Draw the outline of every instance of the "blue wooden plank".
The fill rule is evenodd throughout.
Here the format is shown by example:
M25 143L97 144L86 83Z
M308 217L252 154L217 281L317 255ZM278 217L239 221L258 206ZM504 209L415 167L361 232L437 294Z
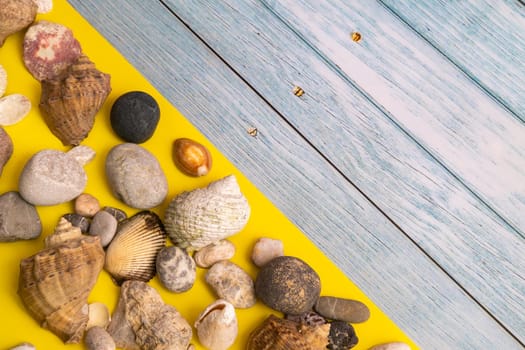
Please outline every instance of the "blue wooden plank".
M449 59L521 119L525 121L525 8L524 2L512 0L493 1L485 0L444 1L438 0L412 1L402 0L379 0L387 7L433 45Z
M75 7L139 69L176 106L275 203L337 263L364 290L426 349L500 347L517 349L522 347L513 339L454 283L389 221L382 215L321 156L225 65L156 2L122 1L107 2L71 0ZM255 125L259 131L258 137L250 137L245 129ZM290 91L292 86L287 86L285 95L292 104L298 99Z
M321 58L311 54L311 48L257 2L233 1L211 4L204 1L192 1L191 5L169 1L171 8L231 66L264 96L298 130L370 198L452 276L518 337L523 341L525 292L523 251L525 247L523 239L456 178L443 167L384 114L363 94L353 87ZM306 92L301 98L293 98L292 89L295 83L302 86ZM323 12L317 12L301 23L315 23L314 17L324 18ZM494 145L504 147L506 140L494 139ZM439 139L438 135L427 134L429 138ZM457 75L461 84L464 77ZM436 88L427 91L431 95ZM471 161L467 166L474 166Z

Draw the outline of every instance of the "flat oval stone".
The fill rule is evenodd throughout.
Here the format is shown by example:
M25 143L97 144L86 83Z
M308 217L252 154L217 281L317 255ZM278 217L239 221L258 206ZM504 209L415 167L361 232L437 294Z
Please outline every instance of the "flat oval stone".
M156 265L157 273L162 284L169 290L173 292L180 293L191 289L196 279L196 266L192 257L182 248L175 246L169 246L161 249L156 258Z
M151 138L156 128L160 118L160 111L159 106L155 99L147 93L140 91L133 91L121 95L114 103L111 109L110 116L111 126L117 135L127 142L138 143L142 143Z
M40 236L42 230L42 226L40 218L34 206L27 202L20 196L18 192L12 191L0 195L0 242L5 242L34 239Z
M106 173L110 187L114 195L129 206L138 209L150 209L162 203L168 192L168 184L165 176L158 161L153 154L142 147L132 143L123 143L112 148L107 156L105 166Z
M107 247L115 235L117 229L118 223L116 218L109 213L105 211L100 211L96 213L91 222L89 230L89 234L93 236L99 236L102 247Z
M353 323L361 323L367 321L370 316L370 310L365 304L357 300L347 299L329 296L320 296L315 305L315 311L326 318L334 320L338 320Z
M205 278L206 282L209 284L219 297L231 303L236 308L248 308L254 305L256 301L254 286L254 283L250 276L239 266L227 260L216 262L208 271Z

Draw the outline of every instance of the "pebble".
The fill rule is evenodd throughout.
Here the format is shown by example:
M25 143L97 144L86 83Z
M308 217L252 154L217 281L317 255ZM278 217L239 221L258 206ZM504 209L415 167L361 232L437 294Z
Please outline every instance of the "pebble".
M79 214L75 213L69 213L62 216L65 219L69 222L74 226L80 228L81 232L81 233L85 234L89 232L90 223L89 219Z
M118 223L116 218L109 213L105 211L98 211L94 216L91 222L89 230L89 235L96 236L100 238L101 246L105 247L109 244L115 235L117 230Z
M252 250L251 258L253 262L256 266L261 267L268 262L274 258L280 256L284 256L284 246L281 240L274 239L263 237L258 239L254 246Z
M118 222L120 222L126 219L128 217L127 216L126 212L120 209L112 207L106 206L101 209L111 214L117 221Z
M19 94L11 94L0 98L0 125L7 126L15 124L19 122L26 117L29 113L32 107L31 102L26 96Z
M192 257L182 248L175 246L169 246L161 249L156 258L156 267L159 278L163 285L169 290L173 292L180 293L189 290L194 284L196 277L196 266Z
M138 143L142 143L151 138L156 128L160 118L160 112L159 105L152 96L144 92L138 91L133 91L121 95L114 103L111 109L110 116L111 125L115 133L121 138L127 142Z
M0 65L0 96L1 98L4 94L6 90L7 86L7 73L1 64Z
M86 332L84 341L87 349L90 350L116 350L116 345L113 339L109 333L103 328L98 326L96 326L91 328Z
M329 342L327 349L332 350L346 350L350 349L356 345L359 340L353 327L353 326L343 321L334 321L330 323Z
M9 349L10 350L36 350L36 348L33 344L26 342L25 342Z
M234 256L235 252L235 245L227 240L220 240L201 249L194 254L194 258L196 265L202 268L208 268L218 262L222 260L226 260L230 259Z
M75 198L83 192L87 182L87 176L82 166L94 157L95 152L87 146L78 146L73 148L67 153L61 151L49 149L43 150L32 156L25 165L19 178L19 190L20 194L25 200L34 205L50 206L67 202Z
M98 199L91 195L87 193L82 193L75 199L74 206L75 213L87 217L93 217L100 209L100 205Z
M11 191L5 193L0 196L0 242L5 242L34 239L40 236L42 229L41 221L38 213L35 207L27 202L20 196L18 192Z
M0 176L2 172L4 167L8 161L11 157L13 152L13 144L12 140L5 130L3 129L5 128L0 127Z
M236 308L248 308L254 305L256 301L254 283L250 276L239 266L227 260L223 260L216 263L209 269L205 277L206 281L220 298L229 302Z
M370 317L370 310L365 304L357 300L347 299L329 296L320 296L317 301L314 308L318 313L326 318L330 319L343 321L351 323L361 323L367 321Z
M106 158L105 168L110 187L115 196L131 207L139 209L150 209L160 204L166 198L168 191L168 186L166 177L158 161L153 154L140 146L132 143L125 143L113 147Z
M389 342L391 343L386 343L377 345L370 348L369 350L409 350L411 349L409 345L405 343L401 342Z
M263 266L258 273L255 283L255 291L258 298L266 305L278 311L288 314L300 314L310 311L319 297L321 288L320 279L319 275L305 262L298 258L290 256L282 256L273 259Z

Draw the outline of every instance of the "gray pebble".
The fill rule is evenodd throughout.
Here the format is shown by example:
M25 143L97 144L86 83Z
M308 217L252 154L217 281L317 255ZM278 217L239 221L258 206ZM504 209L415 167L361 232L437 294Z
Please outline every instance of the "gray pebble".
M330 319L343 321L351 323L361 323L367 321L370 316L370 309L363 303L356 300L327 296L320 296L317 301L314 308L318 313L326 318Z
M25 342L9 349L10 350L36 350L36 348L33 344Z
M116 345L113 339L109 333L103 328L99 326L96 326L91 328L86 332L84 341L87 349L90 350L116 350Z
M227 260L223 260L213 265L208 271L205 278L206 282L209 284L219 297L231 303L236 308L248 308L254 305L256 301L254 283L250 276L239 266Z
M118 223L116 218L109 213L105 211L100 211L95 214L92 220L89 230L89 234L93 236L98 236L103 247L106 247L110 243L114 236L117 230Z
M159 278L162 284L170 291L179 293L189 290L193 285L196 278L196 266L192 257L182 248L175 246L168 246L170 247L165 247L158 253L156 261L156 267Z
M113 147L107 156L105 165L106 173L111 190L116 197L131 207L139 209L150 209L162 203L168 192L168 187L167 180L156 157L144 148L138 145L130 143L125 143Z
M11 192L7 192L0 196L0 242L5 242L21 240L28 240L38 238L42 231L42 226L40 218L35 207L27 202L20 196L18 192L12 191Z

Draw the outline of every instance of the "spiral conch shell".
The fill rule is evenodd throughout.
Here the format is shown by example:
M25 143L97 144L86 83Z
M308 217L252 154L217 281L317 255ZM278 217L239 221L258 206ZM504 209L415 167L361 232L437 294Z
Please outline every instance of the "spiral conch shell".
M192 250L198 250L203 247L235 234L242 230L248 221L251 210L247 200L241 191L234 175L230 175L211 183L206 188L201 188L188 192L184 192L173 199L166 210L164 223L167 233L175 245Z
M105 101L111 90L110 83L110 76L97 70L92 62L83 54L78 60L69 67L64 76L42 81L42 91L40 103L40 107L44 113L45 120L52 133L66 145L78 145L86 137L93 127L95 117Z
M79 235L75 228L68 226L66 222L60 222L56 231L56 236L46 240L46 248L36 254L21 261L18 293L28 311L41 326L51 331L59 337L66 343L77 343L82 339L88 320L88 306L87 301L89 294L96 282L104 262L104 252L97 237Z

